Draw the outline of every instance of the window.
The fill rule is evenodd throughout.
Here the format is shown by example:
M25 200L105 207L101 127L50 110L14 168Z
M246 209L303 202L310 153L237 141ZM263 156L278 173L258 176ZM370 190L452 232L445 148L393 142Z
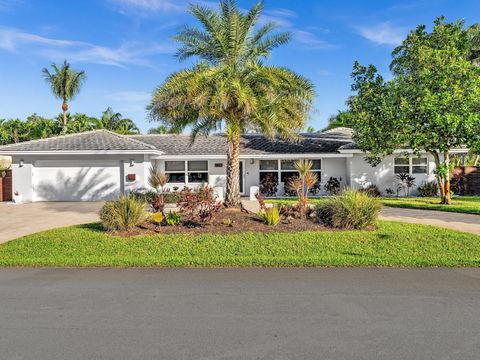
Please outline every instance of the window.
M208 161L165 161L165 173L169 175L169 183L199 183L208 182Z
M165 164L165 173L169 175L169 182L174 183L185 183L185 161L166 161Z
M414 174L428 174L428 159L425 157L398 157L394 159L394 173L397 174L401 173Z
M406 173L410 173L409 162L409 158L407 157L398 157L394 159L394 172L395 174Z
M191 183L199 183L208 182L208 161L189 161L188 164L188 182Z
M294 165L297 160L260 160L259 170L260 172L260 182L268 176L272 177L276 180L278 184L283 183L285 190L291 178L299 175L298 171L296 170ZM321 177L321 159L317 159L312 161L312 166L311 171L317 174L320 185Z
M428 159L426 158L422 158L414 157L416 158L412 158L412 173L415 174L428 174Z

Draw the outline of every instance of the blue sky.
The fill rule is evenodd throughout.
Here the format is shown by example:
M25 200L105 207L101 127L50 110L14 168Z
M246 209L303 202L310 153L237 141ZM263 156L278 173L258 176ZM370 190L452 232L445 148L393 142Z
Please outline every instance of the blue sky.
M180 0L84 0L80 1L24 0L0 0L0 118L25 117L35 112L45 116L54 116L60 112L60 102L53 98L41 76L41 69L53 62L62 62L66 57L75 68L86 70L88 78L81 93L70 105L71 111L98 115L109 106L134 120L144 132L153 125L146 120L145 107L154 88L161 83L169 73L189 65L189 61L180 63L172 56L177 46L170 39L183 24L192 22L191 16L187 13L188 1ZM362 64L373 63L387 76L391 50L400 42L407 32L420 24L431 25L436 16L445 15L449 21L462 18L469 24L480 22L480 1L366 1L266 0L263 21L271 20L277 22L281 30L290 31L293 37L291 43L275 51L269 63L285 66L310 78L316 86L317 96L309 125L320 128L325 125L329 116L344 108L345 101L350 94L350 74L354 60L358 59ZM238 0L238 4L243 8L249 8L255 1ZM203 3L214 4L214 0Z

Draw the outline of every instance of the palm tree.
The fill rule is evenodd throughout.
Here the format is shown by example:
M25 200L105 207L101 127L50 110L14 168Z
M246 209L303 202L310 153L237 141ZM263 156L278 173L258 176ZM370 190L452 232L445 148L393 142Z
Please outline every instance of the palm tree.
M278 135L287 139L296 139L298 133L305 125L314 96L313 84L305 78L285 68L264 65L264 61L273 49L289 41L290 33L273 33L276 27L272 22L257 27L263 6L263 2L258 2L245 14L238 9L234 0L219 0L219 11L199 5L190 5L190 12L200 23L202 28L186 27L174 38L183 45L177 52L178 59L182 60L197 56L200 60L193 67L171 74L162 85L156 89L148 109L151 119L162 122L176 133L188 126L192 127L192 142L198 134L207 134L215 130L224 129L228 145L227 156L227 178L225 206L235 207L240 205L239 174L240 136L246 129L253 128L259 129L264 135L273 138Z
M124 118L122 114L118 112L114 112L112 108L108 107L102 114L98 124L97 128L104 129L116 132L122 134L126 135L131 134L139 134L140 131L132 119Z
M63 129L65 133L67 130L67 120L68 102L74 98L80 91L82 85L86 78L85 72L72 69L66 59L61 67L59 67L54 63L51 65L54 71L53 75L46 67L42 71L43 75L45 79L50 86L54 96L62 100L63 122Z
M163 125L160 125L160 126L153 128L152 128L148 130L148 134L167 134L168 132L167 128Z

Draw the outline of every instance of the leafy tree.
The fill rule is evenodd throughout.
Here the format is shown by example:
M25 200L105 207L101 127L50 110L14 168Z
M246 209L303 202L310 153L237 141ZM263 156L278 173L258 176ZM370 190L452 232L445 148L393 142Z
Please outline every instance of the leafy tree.
M67 130L67 120L68 102L74 98L80 91L82 85L86 78L85 71L78 71L71 68L66 59L61 67L57 66L54 62L51 66L55 73L51 73L46 67L42 71L43 75L45 79L50 86L54 96L62 100L63 122L63 129L65 133Z
M97 118L86 115L87 114L78 113L73 115L69 121L68 133L78 133L82 132L95 130L99 128L100 120Z
M337 111L339 112L335 115L330 116L329 120L328 121L328 125L321 131L327 131L335 128L342 127L351 127L351 112L349 111Z
M2 132L4 135L4 144L17 143L23 141L28 140L28 130L25 122L23 122L19 119L12 119L5 121L1 124L3 129Z
M313 85L305 78L285 68L264 65L264 61L273 49L288 42L291 36L287 33L273 33L276 27L274 23L258 24L264 2L258 2L246 13L240 12L234 0L219 0L219 11L198 5L190 5L190 13L200 22L201 28L187 26L174 38L183 45L177 52L177 58L181 60L196 57L200 60L191 67L171 74L162 85L157 88L148 109L152 119L160 121L175 131L180 131L188 126L192 126L192 141L199 135L223 128L228 145L227 156L227 177L225 205L232 207L240 206L239 175L240 136L249 128L259 128L263 134L272 138L278 135L287 139L296 138L297 132L304 127L314 95Z
M112 131L123 134L137 134L140 132L138 128L134 122L130 119L124 118L122 114L118 112L114 112L112 108L108 107L102 114L98 124L97 129L104 129Z
M35 113L27 117L26 125L27 134L24 140L31 140L45 138L57 135L61 132L61 126L59 126L59 123L53 120L42 117Z
M410 33L400 46L393 50L391 68L394 78L386 82L378 73L374 66L363 67L356 61L352 75L354 80L352 89L358 94L350 100L355 141L360 148L368 153L368 158L373 164L378 163L383 156L390 154L396 149L404 145L410 146L415 153L426 152L432 154L436 164L436 175L440 190L443 204L451 204L450 179L451 164L449 150L465 145L478 148L480 141L480 69L471 62L472 46L472 39L462 20L447 24L443 18L438 18L434 24L433 31L428 33L423 25Z
M152 128L148 130L148 134L167 134L168 132L166 126L162 125L159 126L154 128Z

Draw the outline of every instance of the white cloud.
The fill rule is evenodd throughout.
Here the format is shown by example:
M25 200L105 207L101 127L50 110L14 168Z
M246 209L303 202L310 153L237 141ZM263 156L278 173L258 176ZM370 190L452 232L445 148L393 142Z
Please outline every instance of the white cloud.
M357 31L361 36L374 43L380 45L392 45L396 46L400 44L404 39L406 35L408 30L402 27L396 27L387 22L386 22L372 26L367 26L357 27Z
M335 46L317 37L314 33L306 31L300 30L293 30L292 33L293 40L301 44L313 49L322 49L331 48Z
M23 51L28 51L39 56L54 60L62 60L66 58L71 61L78 62L93 63L118 66L124 66L128 64L142 65L149 66L148 57L156 54L173 52L172 46L155 43L147 43L149 44L134 42L124 43L118 47L114 48L98 45L86 42L49 38L11 28L0 28L0 49L12 52Z
M117 5L123 9L128 8L132 8L147 11L180 12L184 11L188 2L181 0L111 0L111 2Z

